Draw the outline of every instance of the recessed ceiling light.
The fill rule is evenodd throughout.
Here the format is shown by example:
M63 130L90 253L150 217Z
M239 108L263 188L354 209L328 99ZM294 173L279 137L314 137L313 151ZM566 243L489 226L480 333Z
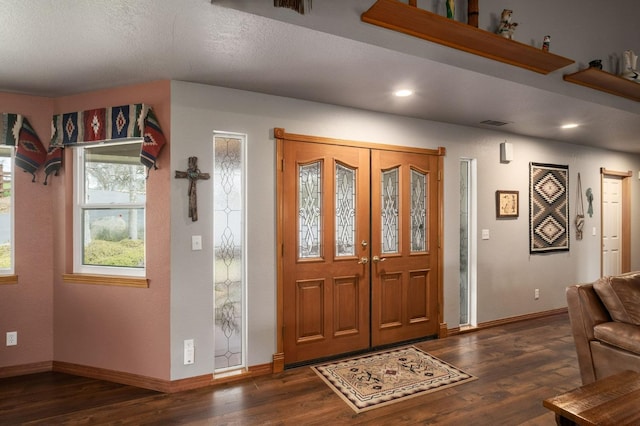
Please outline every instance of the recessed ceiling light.
M562 125L561 128L564 129L568 129L575 128L579 126L579 124L575 123L567 123L569 124Z
M395 96L400 97L407 97L412 95L413 93L413 91L409 89L402 89L395 92L394 93Z

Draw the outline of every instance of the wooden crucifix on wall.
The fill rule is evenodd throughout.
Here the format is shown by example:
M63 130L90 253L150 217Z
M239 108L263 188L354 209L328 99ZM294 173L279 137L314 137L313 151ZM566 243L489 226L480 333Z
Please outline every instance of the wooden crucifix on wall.
M197 157L188 157L188 169L185 171L175 171L175 178L185 178L189 180L189 187L188 191L189 201L189 217L194 221L198 221L197 203L196 182L201 179L210 179L210 175L207 173L201 173L197 165Z

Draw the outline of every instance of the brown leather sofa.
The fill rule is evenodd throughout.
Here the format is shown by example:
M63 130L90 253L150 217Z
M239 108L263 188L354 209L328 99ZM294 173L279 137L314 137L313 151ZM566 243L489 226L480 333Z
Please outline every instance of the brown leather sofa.
M625 370L640 371L640 271L615 276L602 278L593 283L569 286L566 291L570 321L577 352L578 361L583 385Z

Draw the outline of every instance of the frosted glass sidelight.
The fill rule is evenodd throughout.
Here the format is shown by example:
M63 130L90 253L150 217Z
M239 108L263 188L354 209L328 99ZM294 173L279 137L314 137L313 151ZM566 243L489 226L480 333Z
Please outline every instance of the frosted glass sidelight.
M214 367L216 371L237 368L243 366L243 295L244 289L243 278L243 218L242 139L221 137L214 137L214 168L213 172L214 194L214 306L215 323L214 330Z
M399 211L398 207L399 203L399 169L395 168L387 171L382 172L381 186L382 190L382 207L381 211L382 235L382 246L381 250L383 254L398 253L399 245Z
M459 276L460 284L460 325L470 325L470 290L469 282L470 260L469 258L470 244L470 177L471 160L463 159L460 162L460 247L459 254L460 272Z
M426 209L427 197L426 174L411 169L411 252L422 252L426 251L426 234L427 218Z
M335 252L336 257L355 255L355 236L356 228L355 224L356 210L355 206L356 194L356 174L355 170L336 163L336 188L335 227L336 231Z
M298 256L303 259L320 257L322 249L321 242L321 236L322 190L321 180L322 176L321 170L322 162L320 161L313 163L299 166L299 180L298 184L299 192L299 217L298 232L299 236L298 247Z

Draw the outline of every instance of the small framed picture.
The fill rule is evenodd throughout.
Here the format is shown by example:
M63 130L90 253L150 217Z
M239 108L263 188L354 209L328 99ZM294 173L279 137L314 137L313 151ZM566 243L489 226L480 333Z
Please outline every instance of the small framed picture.
M519 191L499 190L496 193L496 212L497 218L518 218L519 214Z

